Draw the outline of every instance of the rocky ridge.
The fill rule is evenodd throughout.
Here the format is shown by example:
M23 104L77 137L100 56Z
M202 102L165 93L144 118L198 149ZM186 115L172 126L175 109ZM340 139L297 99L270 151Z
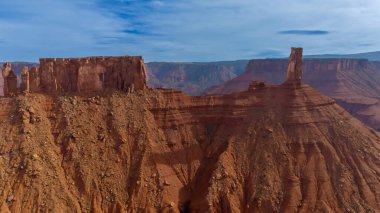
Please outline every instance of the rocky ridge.
M21 84L19 88L16 73L13 71L10 63L6 63L2 71L2 75L4 83L3 90L3 94L7 96L16 94L22 92L40 92L52 94L72 93L74 92L81 93L85 93L109 90L115 89L128 92L135 90L141 90L147 88L147 78L145 66L142 57L138 56L124 56L120 57L97 57L75 58L46 58L40 59L40 63L38 67L34 67L30 69L25 65L21 73Z

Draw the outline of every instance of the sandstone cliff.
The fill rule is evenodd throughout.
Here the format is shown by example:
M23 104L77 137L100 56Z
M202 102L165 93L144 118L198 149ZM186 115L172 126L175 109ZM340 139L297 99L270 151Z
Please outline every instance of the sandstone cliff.
M101 91L109 89L117 89L123 91L127 91L131 89L136 89L138 90L147 88L145 66L142 57L93 57L74 59L40 59L40 66L39 70L40 80L40 89L44 92L51 93L74 92L88 92Z
M380 69L377 62L370 62L364 59L307 59L303 61L303 81L324 94L335 99L337 103L363 122L371 127L380 131ZM205 94L209 95L226 94L235 92L247 90L249 83L253 80L263 81L269 84L280 84L287 75L282 71L287 69L288 65L288 61L284 59L269 59L267 60L252 60L248 65L245 72L241 75L230 81L220 85L212 87L205 91Z
M53 94L66 93L85 93L110 90L119 90L127 92L135 90L141 90L147 88L147 78L146 69L142 57L138 56L125 56L121 57L97 57L75 58L62 58L58 59L54 58L50 58L40 59L40 65L33 67L29 70L29 66L24 66L18 81L15 73L12 69L10 63L6 63L3 69L3 95L14 94L20 92L40 92ZM17 82L21 82L19 88ZM12 82L10 85L8 81Z
M0 141L0 181L0 212L215 212L380 212L380 136L351 116L334 101L306 85L283 84L278 86L266 86L262 83L255 82L247 91L216 97L212 96L192 97L175 90L161 89L146 89L127 93L120 91L102 91L84 94L52 95L37 93L28 93L0 99Z

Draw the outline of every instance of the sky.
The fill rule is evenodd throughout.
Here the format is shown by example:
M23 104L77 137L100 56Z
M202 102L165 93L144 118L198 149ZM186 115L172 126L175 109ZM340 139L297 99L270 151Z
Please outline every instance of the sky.
M343 54L376 51L380 51L380 0L272 0L268 1L248 0L0 0L0 61L36 61L44 57L76 57L110 55L142 55L146 62L157 61L213 61L262 58L287 57L291 46L304 47L304 54Z

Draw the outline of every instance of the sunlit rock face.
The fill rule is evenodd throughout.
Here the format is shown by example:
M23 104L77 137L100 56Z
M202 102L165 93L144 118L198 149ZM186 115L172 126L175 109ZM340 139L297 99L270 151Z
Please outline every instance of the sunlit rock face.
M133 57L126 56L124 57L96 57L65 59L40 59L40 66L39 70L40 80L40 89L45 92L49 93L70 92L88 92L99 91L109 89L116 89L126 91L129 89L141 90L147 87L147 83L145 66L142 57L137 56Z

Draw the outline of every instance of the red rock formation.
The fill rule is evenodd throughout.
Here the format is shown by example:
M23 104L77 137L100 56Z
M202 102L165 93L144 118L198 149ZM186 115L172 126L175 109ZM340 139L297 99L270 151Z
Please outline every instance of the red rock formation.
M301 84L302 76L302 48L291 48L291 53L289 59L288 67L287 72L287 78L286 83L291 84L299 85Z
M29 92L30 88L29 81L30 80L29 77L29 71L28 67L25 66L23 70L22 69L21 78L20 91L23 92Z
M370 62L364 59L305 59L302 66L304 83L308 84L315 88L324 94L335 99L337 103L363 122L376 130L380 130L380 80L380 70L378 65L374 62ZM281 84L286 77L286 73L282 72L288 68L288 61L284 59L268 59L264 60L251 60L247 67L245 73L230 81L220 85L208 89L204 94L211 95L216 95L232 93L246 90L253 80L263 81L269 84Z
M0 76L0 96L4 96L4 82L5 84L3 76L1 74Z
M5 62L4 67L2 70L2 76L4 81L3 88L3 93L4 95L8 95L9 94L8 89L8 83L7 78L11 71L11 67L10 63L6 63Z
M37 67L34 67L29 70L29 83L30 91L34 92L38 92L40 89L40 82L39 71Z
M50 93L71 92L91 92L112 89L116 89L126 91L132 87L137 90L145 89L147 87L146 80L146 72L142 57L88 57L90 58L68 59L40 59L40 86L42 91Z
M7 97L7 95L16 94L17 92L17 77L11 68L11 67L10 63L6 63L2 71L2 75L4 80L3 92Z
M16 94L18 92L17 77L13 71L11 70L5 80L7 82L6 84L8 88L7 89L8 94L7 92L7 94L3 93L6 95Z
M11 68L14 72L15 75L19 77L21 76L22 69L26 66L29 68L36 67L39 65L37 63L23 62L12 62L11 64ZM0 75L0 96L4 96L4 92L3 94L4 88L4 80L2 75ZM6 63L0 63L0 67L5 66Z
M266 86L264 82L258 81L252 81L250 85L249 84L249 89L247 90L253 90L264 89Z

